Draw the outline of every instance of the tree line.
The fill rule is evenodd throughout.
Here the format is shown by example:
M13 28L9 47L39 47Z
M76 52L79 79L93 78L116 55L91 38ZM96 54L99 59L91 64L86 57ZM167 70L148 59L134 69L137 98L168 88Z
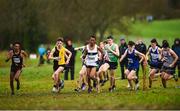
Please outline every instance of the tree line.
M110 31L115 28L123 33L129 34L129 22L130 18L134 17L138 15L146 15L150 14L158 18L163 15L168 16L170 11L173 9L169 7L169 0L116 0L0 0L0 49L6 49L10 46L8 44L18 40L19 41L31 52L35 51L37 47L40 43L47 43L54 42L58 36L68 37L76 41L85 41L91 35L99 33L98 39L102 40L106 31Z

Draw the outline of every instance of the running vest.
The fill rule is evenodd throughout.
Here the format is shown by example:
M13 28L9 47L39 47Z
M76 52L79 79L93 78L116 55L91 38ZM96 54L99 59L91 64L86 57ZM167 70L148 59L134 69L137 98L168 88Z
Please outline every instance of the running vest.
M163 61L163 66L168 67L169 67L169 65L173 63L174 59L170 53L169 52L169 51L162 50L162 54L165 59L164 63Z
M13 49L12 63L12 66L15 67L20 67L21 69L23 62L23 57L21 57L21 51L17 54L16 55Z
M107 49L109 48L114 51L116 51L116 45L114 43L110 46L108 43L105 47L105 50L107 50L107 54L108 56L109 62L117 62L118 58L116 55L115 55L110 51Z
M58 65L64 65L65 63L65 56L66 52L65 54L65 48L62 46L60 50L57 49L57 47L55 47L55 52L53 53L53 57L59 57L61 59L58 61L54 60L54 62L58 62Z
M92 51L89 47L89 45L87 45L87 53L86 60L85 61L87 66L97 66L98 56L98 48L96 47L98 47L96 44L93 50Z
M150 53L150 60L152 64L157 65L158 65L159 59L159 53L157 45L155 49L154 50L151 46Z
M127 48L127 52L128 66L130 68L138 68L139 66L139 59L138 58L135 54L135 50L134 48L132 52L130 52Z

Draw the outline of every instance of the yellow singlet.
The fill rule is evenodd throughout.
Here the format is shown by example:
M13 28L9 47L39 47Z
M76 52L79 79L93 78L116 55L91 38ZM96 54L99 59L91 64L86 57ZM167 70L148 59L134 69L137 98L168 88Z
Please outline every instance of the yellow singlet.
M59 55L60 59L58 63L58 65L64 65L65 63L65 49L62 45L62 47L59 51Z

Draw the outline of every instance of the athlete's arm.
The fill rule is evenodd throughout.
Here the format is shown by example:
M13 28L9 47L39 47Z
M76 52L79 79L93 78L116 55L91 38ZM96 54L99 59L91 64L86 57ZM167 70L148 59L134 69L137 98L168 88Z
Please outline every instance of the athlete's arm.
M122 62L122 60L126 57L127 53L127 49L121 57L119 61Z
M69 50L65 48L65 51L68 55L66 62L66 64L68 64L72 55L72 54ZM66 55L65 54L65 56L66 56Z
M12 50L8 52L7 55L7 59L5 61L7 62L12 58L13 52Z
M176 53L171 49L170 48L170 52L175 59L174 60L172 63L172 64L169 65L169 67L173 67L174 66L178 59L178 57Z
M162 50L163 49L159 48L158 49L160 56L159 60L160 59L161 61L162 57Z
M163 63L165 60L165 59L162 52L161 53L161 59L160 59ZM162 50L160 51L163 51L163 47Z
M79 50L82 50L86 47L84 46L80 46L82 47L78 47L73 50L77 50L75 51Z
M98 54L99 52L101 53L97 55L101 55L99 56L101 60L104 56L103 53L103 51L98 45L97 49L98 47Z
M87 47L85 47L83 54L82 59L85 59L87 54Z
M28 54L23 50L21 50L21 51L23 58L27 58L28 56ZM23 67L27 66L25 64L24 65L25 61L24 59L22 66Z
M53 57L53 53L55 52L55 46L51 51L49 55L48 59L53 60L57 60L58 62L59 58L60 57Z
M146 60L150 59L149 58L150 48L149 48L146 54Z
M109 52L110 51L115 55L119 57L119 49L117 43L115 46L116 48L114 52L113 50L109 48Z
M140 61L138 62L140 63L144 60L146 60L145 57L146 59L145 55L136 50L135 49L135 54L136 54L140 57L141 57Z
M23 49L22 52L21 50L22 54L25 58L28 57L27 51L26 53Z

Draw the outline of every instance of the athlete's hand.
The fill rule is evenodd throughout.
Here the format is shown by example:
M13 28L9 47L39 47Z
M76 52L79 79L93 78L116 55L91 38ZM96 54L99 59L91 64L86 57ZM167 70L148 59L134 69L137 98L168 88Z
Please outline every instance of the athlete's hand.
M112 50L109 46L107 49L108 51L112 51Z
M69 60L67 60L66 63L66 65L69 64Z
M165 57L160 60L163 62L167 59Z
M55 60L59 61L60 59L60 57L54 57L54 61Z
M170 63L169 67L173 67L175 65L171 64Z

